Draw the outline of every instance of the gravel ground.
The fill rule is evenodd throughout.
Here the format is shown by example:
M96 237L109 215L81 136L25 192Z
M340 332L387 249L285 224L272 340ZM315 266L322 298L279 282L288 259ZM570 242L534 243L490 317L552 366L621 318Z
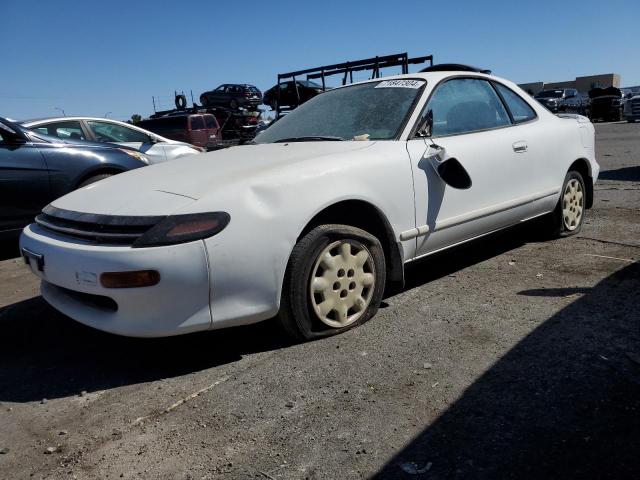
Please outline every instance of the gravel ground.
M0 478L107 478L228 479L477 478L640 478L640 124L597 124L597 148L602 170L595 205L580 236L556 241L537 241L533 227L515 229L410 266L405 290L386 299L377 317L364 326L337 337L301 345L289 345L272 323L160 340L125 339L89 329L55 312L39 297L37 284L18 259L10 258L16 245L4 246L0 274Z

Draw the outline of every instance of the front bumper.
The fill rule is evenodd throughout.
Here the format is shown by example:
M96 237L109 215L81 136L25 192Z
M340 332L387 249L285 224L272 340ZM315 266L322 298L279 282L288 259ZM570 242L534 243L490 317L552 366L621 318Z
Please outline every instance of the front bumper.
M56 235L34 224L25 228L20 239L20 248L42 257L41 270L32 257L29 262L31 270L41 279L41 292L46 301L59 311L79 322L97 329L121 335L141 337L162 337L209 329L211 324L209 272L207 253L203 241L198 241L169 246L133 249L127 246L99 245ZM160 274L160 282L152 287L111 289L102 287L99 279L101 273L143 270L156 269Z

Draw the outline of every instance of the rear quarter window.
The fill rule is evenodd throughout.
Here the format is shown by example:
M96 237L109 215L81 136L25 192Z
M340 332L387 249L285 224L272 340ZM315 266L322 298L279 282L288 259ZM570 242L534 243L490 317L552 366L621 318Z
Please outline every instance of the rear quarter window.
M503 85L498 83L494 83L495 87L502 96L510 111L516 124L530 121L536 118L536 114L532 107L523 99L517 94L510 89Z

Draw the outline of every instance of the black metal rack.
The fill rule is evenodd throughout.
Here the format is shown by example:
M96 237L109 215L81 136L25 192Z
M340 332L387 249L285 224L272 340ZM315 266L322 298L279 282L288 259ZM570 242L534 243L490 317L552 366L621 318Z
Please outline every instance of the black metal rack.
M292 106L282 109L279 101L276 111L276 118L280 116L281 112L284 110L291 110L300 104L300 97L297 86L296 77L305 76L307 80L316 79L321 79L323 89L326 89L326 77L337 75L343 75L342 85L353 82L353 72L372 71L371 79L380 77L380 70L387 68L401 66L403 75L409 73L409 65L420 64L428 62L433 66L433 55L410 58L407 52L397 54L384 56L380 56L359 60L312 68L285 73L278 74L278 94L280 91L280 84L284 81L292 80L296 88L296 94L298 101L298 105Z

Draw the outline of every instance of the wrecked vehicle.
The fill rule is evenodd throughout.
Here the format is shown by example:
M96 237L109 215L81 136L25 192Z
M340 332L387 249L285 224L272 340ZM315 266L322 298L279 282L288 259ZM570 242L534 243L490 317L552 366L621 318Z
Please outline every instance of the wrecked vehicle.
M588 103L576 89L570 88L560 88L556 89L544 90L536 94L534 97L537 101L549 109L552 113L577 113L583 115L586 113Z
M608 87L606 88L593 88L588 93L590 100L590 117L592 120L599 119L606 121L620 121L622 118L623 104L621 90L615 87Z
M256 136L255 144L213 152L179 162L170 162L111 178L53 201L22 234L20 245L26 262L40 281L45 300L69 317L98 329L129 336L166 336L253 323L276 316L286 331L296 339L307 340L336 334L362 324L375 315L387 285L403 285L405 264L536 217L544 217L543 225L556 237L578 233L593 202L593 186L600 170L595 158L594 127L585 116L567 114L553 115L513 83L471 68L453 68L374 79L333 89L309 100Z
M631 92L627 95L624 104L623 114L628 123L633 123L637 120L640 120L640 92Z

